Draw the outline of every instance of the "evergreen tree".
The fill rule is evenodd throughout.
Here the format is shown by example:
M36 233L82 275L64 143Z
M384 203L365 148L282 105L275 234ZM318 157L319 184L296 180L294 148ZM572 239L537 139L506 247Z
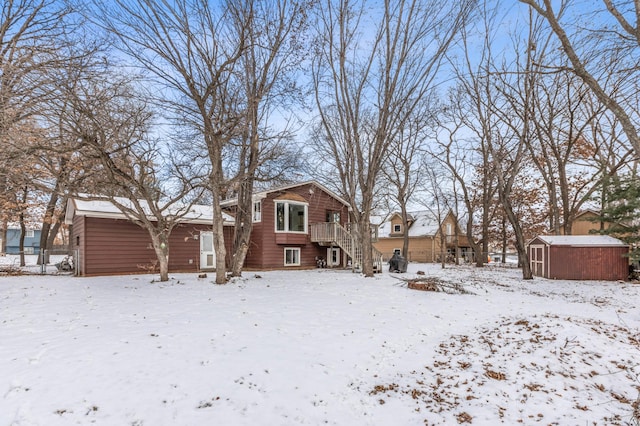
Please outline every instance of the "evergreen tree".
M621 177L615 176L603 185L603 207L599 217L594 220L610 225L596 232L603 235L611 235L629 244L631 248L629 256L633 262L640 260L640 179L635 175Z

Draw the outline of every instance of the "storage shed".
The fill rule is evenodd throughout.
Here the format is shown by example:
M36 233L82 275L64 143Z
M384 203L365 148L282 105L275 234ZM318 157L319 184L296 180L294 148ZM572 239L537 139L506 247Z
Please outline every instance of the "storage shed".
M581 280L626 280L629 273L629 259L625 256L629 251L629 246L617 239L609 236L597 235L580 235L566 236L539 236L530 241L528 245L528 252L531 268L534 275L554 279Z

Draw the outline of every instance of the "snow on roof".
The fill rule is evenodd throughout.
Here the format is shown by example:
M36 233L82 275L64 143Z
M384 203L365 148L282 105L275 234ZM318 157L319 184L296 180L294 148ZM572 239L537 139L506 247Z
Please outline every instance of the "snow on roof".
M67 212L65 216L65 222L71 225L74 215L104 218L126 219L126 216L115 204L108 200L94 200L80 197L69 199L67 205ZM213 222L213 211L212 206L202 205L192 205L187 213L182 216L181 222L209 224ZM121 197L115 197L116 202L128 207L133 208L133 203L128 199ZM223 212L223 219L226 224L234 224L234 218L228 214ZM167 214L183 214L179 205L167 211ZM151 212L146 201L140 200L141 205L147 214L151 215Z
M551 236L538 236L539 239L550 245L586 246L626 246L626 244L617 238L605 235L553 235Z
M426 211L420 211L416 212L410 212L409 214L414 220L409 229L409 237L432 236L436 234L439 228L439 222L433 213ZM397 214L389 215L386 220L380 224L378 236L382 237L387 237L392 234L391 221Z

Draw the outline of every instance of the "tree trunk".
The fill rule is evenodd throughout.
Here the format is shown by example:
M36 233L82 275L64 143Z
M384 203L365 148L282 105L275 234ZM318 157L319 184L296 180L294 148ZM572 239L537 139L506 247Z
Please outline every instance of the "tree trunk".
M44 218L43 219L41 232L39 246L40 244L40 250L43 251L49 249L50 247L49 243L51 239L49 238L51 230L54 217L55 210L58 200L59 183L57 180L56 185L51 194L45 210ZM38 259L38 264L40 264L42 258L41 255Z
M369 219L369 214L363 215L366 216L363 221L359 224L360 236L362 243L362 270L365 277L374 277L373 262L372 249L373 247L371 235L371 231Z
M482 245L475 242L473 235L473 223L471 218L467 221L466 230L466 235L469 242L473 251L474 259L476 267L484 267L484 262L482 259ZM467 207L470 217L473 210L468 203Z
M25 258L24 248L24 244L26 233L26 227L24 221L24 213L21 212L19 216L19 220L20 228L21 232L19 240L19 248L20 262L20 266L23 267L26 265Z
M227 282L226 271L226 253L227 255L225 244L224 229L222 209L219 202L219 196L218 191L213 191L216 198L213 203L214 216L213 227L212 225L214 249L216 254L216 284L224 284Z
M55 239L58 232L60 228L61 222L56 222L51 228L49 232L49 236L46 245L47 248L50 248L54 246Z
M502 264L506 263L507 242L507 234L506 230L507 220L506 216L503 216L502 221Z
M508 216L509 220L513 226L516 238L516 246L522 265L523 280L533 279L532 269L531 269L528 255L526 251L526 244L523 231L518 220L513 212L513 209L511 205L510 200L503 198L502 202Z
M446 248L446 244L444 234L440 228L440 247L441 267L443 269L445 269L447 259Z
M401 203L401 214L403 225L403 237L402 256L408 260L409 239L408 226L408 215L405 203Z
M1 242L0 253L6 253L6 247L7 231L8 221L4 219L2 226L0 230L0 238Z
M234 233L234 247L232 263L232 276L237 277L241 276L249 246L253 223L253 201L252 197L253 189L252 177L248 177L249 181L246 180L242 182L239 189L235 228Z
M168 272L169 250L168 239L167 235L161 234L159 235L152 235L152 240L154 248L158 262L160 277L160 282L165 282L169 280Z

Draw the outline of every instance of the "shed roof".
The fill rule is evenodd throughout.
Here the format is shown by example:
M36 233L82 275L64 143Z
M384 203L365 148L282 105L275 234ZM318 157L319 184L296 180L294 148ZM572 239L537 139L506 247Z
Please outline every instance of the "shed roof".
M102 218L121 219L127 219L127 217L113 202L103 199L79 198L70 198L67 203L67 209L65 217L65 222L71 225L74 215ZM202 205L192 205L186 213L182 217L180 221L187 223L194 223L211 224L213 221L213 211L212 206ZM117 202L125 206L133 208L131 200L121 197L114 197ZM225 224L234 224L234 218L230 215L223 212L223 219ZM167 215L173 213L182 215L183 211L180 209L180 205L167 211ZM141 200L140 202L143 208L152 219L151 212L146 201Z
M538 236L537 238L549 245L578 246L591 246L595 247L616 246L626 246L626 244L617 238L605 235L555 235L551 236Z

